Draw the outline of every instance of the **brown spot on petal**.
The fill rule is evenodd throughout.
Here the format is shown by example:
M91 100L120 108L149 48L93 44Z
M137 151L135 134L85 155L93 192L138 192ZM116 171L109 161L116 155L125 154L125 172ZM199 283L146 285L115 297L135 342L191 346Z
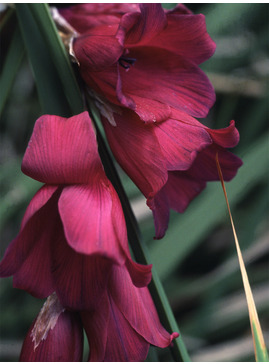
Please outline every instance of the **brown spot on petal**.
M32 340L34 343L34 350L37 348L41 341L46 339L48 334L50 330L53 330L61 313L65 310L60 303L56 294L57 293L53 293L52 295L48 297L41 310L38 316L34 326L31 333Z

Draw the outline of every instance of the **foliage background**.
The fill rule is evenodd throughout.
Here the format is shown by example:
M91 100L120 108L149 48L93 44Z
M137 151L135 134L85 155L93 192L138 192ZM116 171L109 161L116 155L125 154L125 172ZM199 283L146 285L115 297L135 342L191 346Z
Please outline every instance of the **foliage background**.
M205 14L208 32L218 45L214 57L202 65L215 87L217 100L207 118L200 121L212 128L226 127L230 120L234 119L242 137L239 146L232 150L243 159L244 165L234 180L226 185L236 227L267 346L269 341L268 276L269 249L268 210L269 147L268 142L268 86L269 66L268 41L269 11L268 4L187 4L193 12ZM123 184L130 199L144 238L151 252L152 262L160 276L176 317L183 338L193 361L254 361L254 356L246 303L231 229L220 183L210 183L207 188L190 206L183 215L172 213L167 235L160 241L153 241L154 232L152 216L145 204L145 199L124 173L118 168ZM0 209L0 228L1 238L0 257L2 257L8 244L17 235L24 210L40 184L21 174L20 164L35 121L42 114L35 83L22 39L16 31L16 16L14 11L10 18L1 28L1 69L0 86L4 84L5 63L9 57L9 70L13 67L16 71L8 99L1 114L0 173L1 192ZM0 361L17 361L23 338L43 303L24 292L12 288L12 278L1 280L0 291ZM171 361L169 349L163 350L151 350L148 360ZM7 88L0 87L1 104L8 93ZM12 54L12 45L16 43L17 57Z

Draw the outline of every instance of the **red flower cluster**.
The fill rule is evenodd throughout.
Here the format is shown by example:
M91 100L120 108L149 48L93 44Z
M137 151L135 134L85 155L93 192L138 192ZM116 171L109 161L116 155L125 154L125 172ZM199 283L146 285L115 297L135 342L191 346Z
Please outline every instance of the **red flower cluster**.
M243 162L225 149L236 146L239 140L239 135L232 121L227 129L211 131L192 117L205 117L215 100L214 91L208 79L198 66L215 52L215 44L207 33L204 16L192 14L185 6L179 5L167 12L158 4L143 4L139 6L132 4L82 4L61 11L66 20L81 34L74 41L73 50L79 64L81 74L90 89L90 93L94 97L102 115L102 121L112 152L121 166L147 198L147 203L153 212L157 239L163 237L168 226L170 208L182 213L192 199L204 189L207 181L219 180L215 162L215 155L218 151L225 181L232 179Z
M49 297L30 329L24 343L21 355L22 361L77 361L82 359L83 345L83 327L86 332L90 347L89 361L143 361L146 357L150 344L162 347L167 347L178 334L170 334L162 327L147 287L151 278L151 266L143 266L132 261L129 250L125 222L119 199L112 185L106 176L98 153L95 135L88 114L84 113L67 119L57 116L45 115L38 119L22 163L22 171L27 175L45 184L36 194L28 206L18 235L9 246L0 265L0 277L14 276L14 286L25 290L39 298ZM225 149L238 144L239 136L233 121L226 129L211 130L193 118L206 116L216 97L208 79L198 66L213 54L216 46L207 33L203 15L194 15L185 7L181 5L170 11L164 11L160 4L82 4L65 9L60 12L79 34L74 41L73 50L89 92L101 112L104 129L112 151L118 162L147 198L147 203L153 212L157 238L162 238L168 226L170 208L182 213L193 198L205 187L207 182L219 179L214 157L217 151L225 180L232 179L242 163L240 159Z
M54 299L45 305L44 312L49 311L49 324L44 320L37 319L31 328L24 344L21 356L22 360L48 361L52 359L64 361L79 360L82 350L74 349L74 345L82 346L83 342L81 336L82 324L86 331L90 345L90 361L134 361L146 359L149 344L165 347L169 345L176 334L169 335L160 324L155 307L149 294L147 286L151 279L151 266L143 266L134 262L131 258L128 246L126 227L120 201L114 189L105 174L97 149L96 139L88 112L67 119L56 116L45 115L37 120L22 163L22 171L29 176L46 184L36 194L30 203L23 218L20 233L9 246L0 265L0 277L13 276L14 287L26 290L37 298L44 298L54 294ZM44 337L39 340L40 332L44 332ZM59 340L58 335L62 337L59 345L55 346Z

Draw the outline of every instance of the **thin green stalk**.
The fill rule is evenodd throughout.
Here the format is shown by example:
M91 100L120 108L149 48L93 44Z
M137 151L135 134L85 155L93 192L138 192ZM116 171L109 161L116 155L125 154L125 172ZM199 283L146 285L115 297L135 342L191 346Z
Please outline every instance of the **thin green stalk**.
M54 22L50 14L49 8L47 4L40 4L32 3L28 5L33 15L36 20L40 30L43 35L45 40L54 63L57 69L60 78L62 83L64 92L74 114L80 113L83 109L83 105L80 90L74 74L72 68L68 55L65 49L64 45L59 36Z
M29 4L18 3L16 6L16 12L25 46L27 51L28 56L33 72L36 83L39 99L41 106L42 112L46 114L53 114L67 117L70 116L71 111L68 103L63 93L60 78L50 55L43 36L40 31L39 25L29 9Z
M19 30L18 26L16 24L16 28L13 35L11 43L8 50L3 68L0 79L0 88L1 92L0 105L0 116L2 113L5 105L9 95L18 70L23 58L25 51L24 45Z

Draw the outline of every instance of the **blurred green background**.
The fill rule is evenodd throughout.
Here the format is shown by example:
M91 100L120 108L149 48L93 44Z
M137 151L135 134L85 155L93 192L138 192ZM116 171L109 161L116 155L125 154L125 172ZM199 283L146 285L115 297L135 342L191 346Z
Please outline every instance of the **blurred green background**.
M186 4L195 13L205 13L208 32L217 44L216 54L200 67L207 73L215 88L217 100L207 118L200 121L213 129L228 126L230 120L234 119L241 136L240 144L233 151L243 159L244 164L233 181L226 184L227 191L240 244L242 250L267 346L269 341L269 265L269 217L268 213L269 201L268 184L269 180L268 93L269 59L269 9L268 4L200 4ZM144 238L150 249L153 263L159 274L178 322L182 336L193 361L254 361L254 354L246 303L232 232L220 183L209 183L207 189L193 201L185 213L181 215L172 212L169 228L165 237L159 241L154 241L153 219L142 195L124 173L118 168L123 184L130 199ZM17 235L25 209L40 184L23 175L20 166L35 120L42 114L34 79L22 39L16 31L16 16L14 11L7 21L2 12L0 25L1 35L0 49L1 53L0 101L1 111L0 176L1 190L0 210L1 258L10 241ZM12 278L1 279L0 294L0 361L17 361L24 336L43 303L25 292L12 288ZM169 349L161 350L151 350L148 360L171 361ZM16 72L14 80L4 83L6 61ZM3 93L3 84L11 90L6 104Z

